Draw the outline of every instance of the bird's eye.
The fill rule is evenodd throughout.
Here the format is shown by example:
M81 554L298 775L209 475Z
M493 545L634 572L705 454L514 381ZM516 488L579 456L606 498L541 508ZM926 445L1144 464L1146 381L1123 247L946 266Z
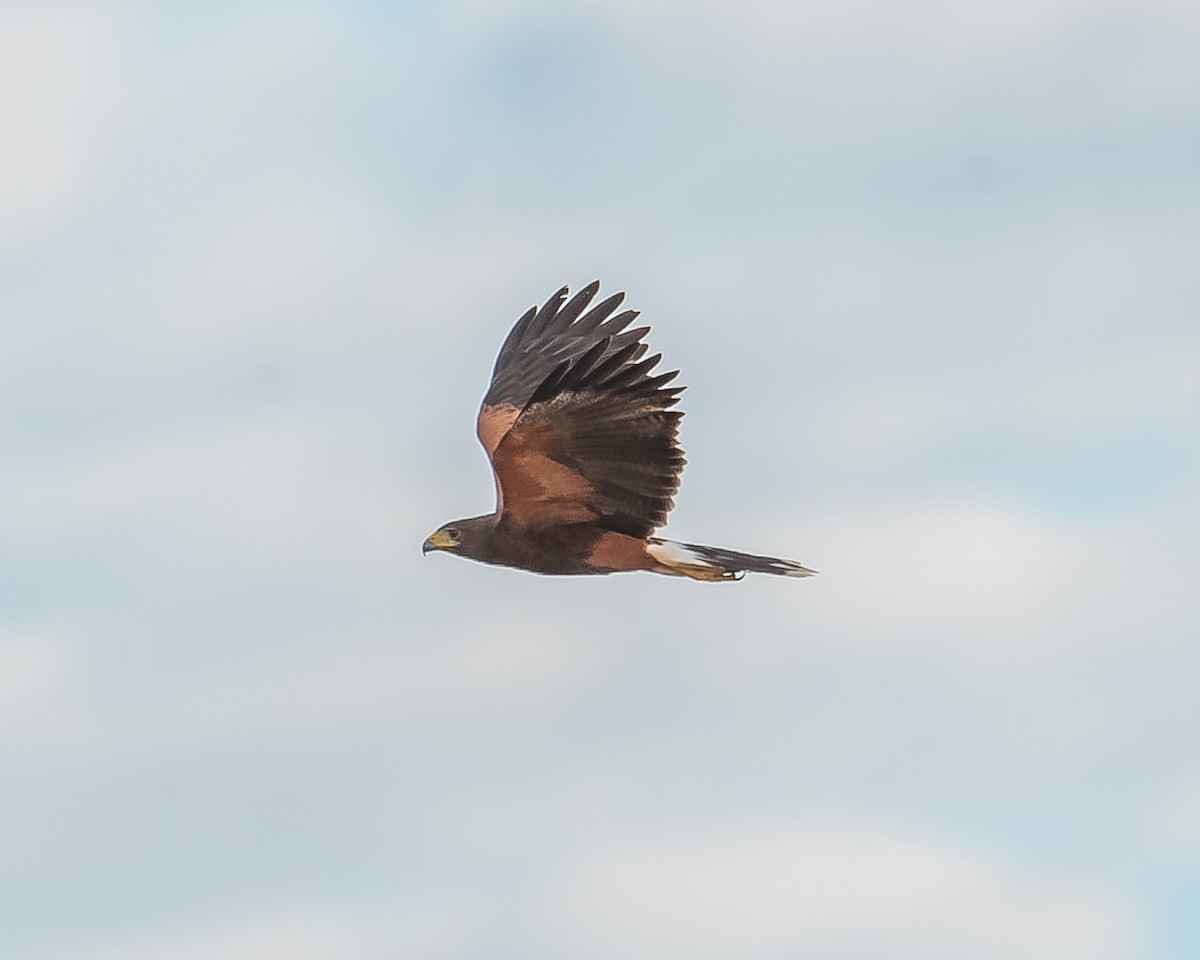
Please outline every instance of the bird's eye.
M458 528L448 528L444 531L449 537L456 541L460 540L460 532Z

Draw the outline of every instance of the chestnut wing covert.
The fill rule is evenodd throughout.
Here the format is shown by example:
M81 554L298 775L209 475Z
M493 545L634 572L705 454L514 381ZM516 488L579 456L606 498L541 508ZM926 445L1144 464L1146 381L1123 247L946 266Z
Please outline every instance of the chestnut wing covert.
M497 510L524 528L591 521L604 528L643 539L666 520L685 460L676 440L681 412L671 410L683 388L667 386L679 373L651 374L661 355L642 359L648 348L641 340L649 328L626 329L638 313L629 310L613 315L624 296L618 293L584 312L599 288L594 282L566 301L567 288L560 289L542 308L529 310L517 323L503 344L478 419L479 436L492 461L497 487Z

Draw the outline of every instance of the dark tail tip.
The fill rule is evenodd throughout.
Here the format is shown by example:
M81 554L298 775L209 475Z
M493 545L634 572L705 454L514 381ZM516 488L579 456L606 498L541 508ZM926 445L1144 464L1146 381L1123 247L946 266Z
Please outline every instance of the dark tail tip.
M665 541L655 538L649 552L666 565L698 579L739 579L744 573L759 573L798 578L813 576L817 572L791 560L749 554L726 549Z

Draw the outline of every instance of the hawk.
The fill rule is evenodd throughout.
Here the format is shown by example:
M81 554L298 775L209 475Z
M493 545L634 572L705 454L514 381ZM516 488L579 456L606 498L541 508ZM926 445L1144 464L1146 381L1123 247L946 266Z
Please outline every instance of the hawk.
M648 327L629 328L639 311L618 311L626 296L619 292L592 305L601 285L596 280L569 298L565 285L540 308L532 307L518 320L502 345L477 420L477 435L490 459L495 480L496 506L494 513L447 523L425 540L422 552L444 551L486 563L513 567L542 574L579 575L641 570L707 581L739 580L747 572L806 578L815 572L792 561L667 540L652 535L667 519L686 459L676 439L683 412L673 409L684 387L670 385L680 371L653 374L662 354L646 357Z

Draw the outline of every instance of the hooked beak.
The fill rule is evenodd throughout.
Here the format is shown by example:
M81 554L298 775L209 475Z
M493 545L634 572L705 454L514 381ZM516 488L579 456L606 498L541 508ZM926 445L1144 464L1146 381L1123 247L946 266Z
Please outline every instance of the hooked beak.
M455 545L454 539L442 529L434 533L423 542L422 549L422 554L425 555L432 551L445 550Z

